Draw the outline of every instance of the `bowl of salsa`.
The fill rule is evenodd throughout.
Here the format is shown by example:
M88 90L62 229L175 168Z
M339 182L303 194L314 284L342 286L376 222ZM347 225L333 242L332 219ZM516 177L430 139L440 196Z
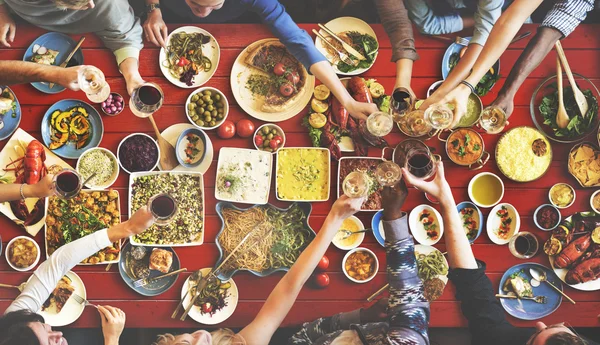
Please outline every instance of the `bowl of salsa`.
M560 223L561 219L561 215L559 209L553 205L549 204L543 204L538 207L534 213L534 221L537 227L542 230L546 231L550 231L556 228Z

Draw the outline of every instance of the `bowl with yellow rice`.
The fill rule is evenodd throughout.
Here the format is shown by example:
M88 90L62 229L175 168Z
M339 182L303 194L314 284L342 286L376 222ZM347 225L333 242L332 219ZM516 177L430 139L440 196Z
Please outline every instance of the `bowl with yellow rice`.
M550 166L552 159L552 151L550 143L546 137L541 132L534 128L526 126L518 126L504 133L499 140L496 147L495 158L499 169L507 178L516 182L528 182L536 180L540 178L546 173Z

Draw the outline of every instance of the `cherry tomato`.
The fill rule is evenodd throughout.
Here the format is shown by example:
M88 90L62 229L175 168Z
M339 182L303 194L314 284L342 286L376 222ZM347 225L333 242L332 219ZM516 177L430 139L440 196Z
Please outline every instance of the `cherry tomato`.
M295 72L291 72L286 75L287 80L291 82L294 85L298 84L298 83L300 80L299 74L298 73L294 71Z
M321 271L325 271L329 266L329 260L327 256L323 256L319 262L317 266L317 269Z
M282 76L285 72L285 67L283 63L277 63L274 67L272 72L278 76Z
M211 313L213 308L211 303L207 302L201 305L201 309L203 313Z
M273 140L278 142L279 144L283 143L283 138L280 136L278 135L274 137Z
M250 120L246 119L241 119L237 124L237 133L240 137L245 138L249 137L253 134L255 130L255 126L254 125Z
M264 140L262 136L258 135L256 135L255 138L255 142L256 146L261 147L263 144Z
M286 97L291 96L294 91L294 90L293 86L289 83L285 83L281 85L279 91L282 95Z
M329 285L330 281L330 280L329 276L325 273L319 273L314 276L314 280L316 285L321 288L327 287Z
M219 128L218 126L217 132L218 136L223 139L227 139L231 138L235 135L236 131L236 127L234 123L233 122L229 120L225 120Z
M278 148L279 144L279 142L275 140L271 140L269 144L269 146L271 149L276 150Z

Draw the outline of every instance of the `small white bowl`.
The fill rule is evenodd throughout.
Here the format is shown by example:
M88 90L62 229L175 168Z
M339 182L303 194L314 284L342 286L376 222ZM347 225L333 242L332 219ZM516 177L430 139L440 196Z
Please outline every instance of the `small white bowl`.
M31 270L32 268L36 266L40 259L41 253L39 245L31 238L27 236L17 236L10 241L6 247L5 254L6 260L10 266L12 268L17 271L24 272ZM9 259L9 252L12 245L17 239L25 239L31 241L35 246L37 250L37 255L35 260L32 265L29 266L25 268L19 268L13 265L13 264Z
M336 236L332 241L332 243L338 248L342 250L350 250L356 248L361 245L365 237L365 233L364 232L362 233L356 234L357 238L352 245L346 246L341 245L337 240L336 242ZM348 218L348 220L353 222L357 225L359 230L365 229L363 224L362 221L355 216L352 216Z
M356 283L366 283L370 281L376 276L379 269L379 263L377 257L374 253L374 252L369 249L362 247L358 247L356 248L351 250L347 252L342 261L342 270L348 279ZM365 251L369 253L375 258L375 269L373 274L368 278L364 280L358 280L354 278L351 277L348 273L345 268L345 264L349 256L354 253L359 251Z
M110 151L104 148L98 147L94 148L91 148L87 150L81 155L77 161L76 167L76 171L81 174L80 169L80 162L84 156L91 152L96 150L101 151L107 154L111 160L113 164L113 169L114 169L113 173L109 179L103 184L99 185L94 185L90 183L85 184L85 187L92 189L106 189L110 187L117 180L119 173L119 163L116 156Z
M591 195L590 200L590 206L594 212L600 214L600 210L597 210L593 205L593 201L594 197L600 193L600 190L597 190Z
M487 223L487 230L488 236L492 242L499 245L503 245L508 244L510 240L515 234L519 232L520 226L520 217L518 212L514 206L510 204L506 203L502 203L495 206L490 212L488 216ZM509 216L513 218L513 220L510 227L511 229L506 239L503 239L498 236L495 231L499 228L500 224L500 218L496 213L503 207L501 206L506 206Z
M564 209L568 208L573 205L576 199L576 192L574 188L569 184L565 183L556 183L556 184L552 186L549 190L548 195L549 200L552 205L560 209ZM551 197L551 191L555 186L559 186L560 185L565 185L569 187L573 193L573 200L567 205L562 207L554 203L554 202Z
M503 182L501 178L495 174L488 172L483 172L474 176L470 181L468 187L468 194L470 199L473 203L479 207L484 208L489 208L494 206L498 204L502 199L504 195L505 189L504 183ZM472 190L474 182L481 176L483 176L484 175L489 175L494 177L500 182L502 189L502 191L500 197L493 203L488 205L482 204L479 202L473 197Z
M205 130L210 130L215 129L222 125L227 118L230 109L229 104L227 98L223 92L218 89L211 87L201 87L191 93L188 97L185 104L185 109L186 115L191 124L200 129ZM208 90L214 93L218 93L224 101L224 116L222 120L215 126L211 127L212 126L200 126L195 123L190 115L189 111L188 106L191 102L192 97L196 94L201 93L206 90Z
M282 148L285 147L286 140L286 136L285 133L281 127L277 125L268 123L270 124L266 124L262 125L256 130L252 139L254 146L257 150L264 151L266 151L262 148L259 148L255 140L256 137L264 127L267 127L276 129L277 133L282 137L283 141L282 144L274 151L270 153L274 154Z
M126 172L130 174L132 173L125 168L120 161L119 156L120 158L120 152L122 144L129 138L134 136L141 135L150 138L155 145L156 147L158 156L156 161L152 168L148 171L152 171L156 169L160 160L160 149L158 144L156 140L150 136L144 133L133 133L123 138L119 144L117 149L117 153L116 157L120 167Z
M426 204L422 204L414 208L409 215L408 222L410 230L415 240L419 243L423 245L427 245L431 246L435 244L442 238L444 231L444 226L442 217L438 211L432 207ZM438 238L434 240L428 238L425 230L419 218L419 214L424 210L427 210L434 215L439 226L438 232L439 232Z

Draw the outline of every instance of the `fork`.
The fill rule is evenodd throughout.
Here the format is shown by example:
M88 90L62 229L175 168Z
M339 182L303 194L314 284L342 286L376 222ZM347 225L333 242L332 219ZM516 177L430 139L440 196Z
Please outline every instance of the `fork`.
M547 302L547 298L548 297L544 296L539 295L541 296L529 297L521 297L520 299L526 300L531 300L535 302L540 304L544 304ZM517 295L508 295L496 294L496 297L499 298L515 299L519 299Z
M313 28L313 33L318 36L321 40L335 51L338 55L340 60L345 63L349 65L355 66L359 63L357 62L352 59L346 54L339 50L332 44L322 35L317 31Z
M77 303L84 305L84 307L91 306L95 307L97 309L98 307L94 304L91 303L87 300L75 293L73 293L72 296Z
M183 272L187 270L187 268L182 268L177 270L176 270L162 275L151 278L147 277L147 278L140 279L133 282L134 287L138 288L149 284L150 283L160 279L174 275Z
M7 288L15 288L22 292L25 287L27 283L28 282L24 282L17 286L13 285L3 284L0 283L0 287Z

